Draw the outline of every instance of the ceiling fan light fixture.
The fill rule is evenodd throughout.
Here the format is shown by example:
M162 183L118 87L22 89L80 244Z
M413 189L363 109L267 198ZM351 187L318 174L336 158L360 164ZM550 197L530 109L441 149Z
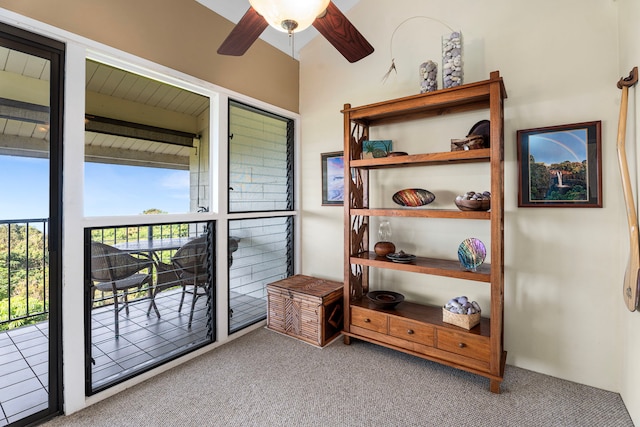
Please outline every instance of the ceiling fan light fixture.
M270 26L282 32L289 33L302 31L312 25L317 16L323 13L329 4L331 0L308 0L304 1L298 0L249 0L250 4L259 14L263 16Z

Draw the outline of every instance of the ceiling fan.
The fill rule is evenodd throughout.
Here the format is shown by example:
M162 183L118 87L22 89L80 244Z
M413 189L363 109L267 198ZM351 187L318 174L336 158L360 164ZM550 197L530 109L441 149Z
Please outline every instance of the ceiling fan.
M218 49L218 53L223 55L242 56L269 25L280 31L285 32L290 36L296 32L302 31L312 25L351 63L355 62L371 54L375 50L362 35L336 6L331 0L317 0L301 2L300 0L249 0L250 7Z

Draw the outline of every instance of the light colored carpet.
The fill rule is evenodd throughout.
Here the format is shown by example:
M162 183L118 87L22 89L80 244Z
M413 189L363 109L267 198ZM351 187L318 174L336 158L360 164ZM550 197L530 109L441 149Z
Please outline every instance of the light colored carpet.
M321 350L289 337L261 328L189 362L68 417L60 417L46 423L45 427L68 426L244 426L516 426L520 427L533 426L634 426L618 394L562 380L507 365L501 395L489 393L487 379L354 339L349 347L344 345L341 338Z

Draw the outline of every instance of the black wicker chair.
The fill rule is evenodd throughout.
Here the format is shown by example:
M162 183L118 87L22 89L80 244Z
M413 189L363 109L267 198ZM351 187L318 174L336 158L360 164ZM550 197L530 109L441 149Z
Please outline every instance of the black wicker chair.
M113 296L115 336L119 338L119 313L124 307L127 317L129 313L129 302L128 295L133 292L142 291L145 284L148 296L151 300L150 308L153 307L159 318L159 313L154 301L153 284L153 261L141 253L139 258L112 246L97 242L91 242L91 270L92 292L92 307L95 300L95 294L97 290L104 292L111 292ZM145 268L148 273L141 273Z
M178 286L182 286L182 293L178 311L180 312L182 308L186 294L192 294L191 304L188 324L188 328L191 328L196 302L198 298L207 294L208 275L207 270L207 242L205 237L200 237L190 241L178 249L171 259L171 264L158 262L156 266L158 274L157 284L155 288L154 297L160 291ZM149 307L148 314L151 308Z

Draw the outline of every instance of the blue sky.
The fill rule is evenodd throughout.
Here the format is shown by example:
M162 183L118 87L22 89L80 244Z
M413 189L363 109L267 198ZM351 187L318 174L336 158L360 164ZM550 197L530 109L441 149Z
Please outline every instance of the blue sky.
M0 213L0 219L32 219L48 217L48 193L49 189L48 168L48 159L42 159L8 156L0 156Z
M91 163L85 163L85 216L124 215L139 214L148 209L155 208L171 213L189 212L189 175L188 171ZM9 156L0 156L0 201L0 219L27 219L48 217L48 193L49 189L48 170L48 160Z
M581 162L587 159L587 128L575 130L543 133L529 136L529 154L533 155L536 162L541 162L549 165L553 163L559 163L566 160L573 162Z
M189 211L189 171L92 163L85 163L85 215L90 216L139 214L148 209L156 208L169 213L184 213Z

